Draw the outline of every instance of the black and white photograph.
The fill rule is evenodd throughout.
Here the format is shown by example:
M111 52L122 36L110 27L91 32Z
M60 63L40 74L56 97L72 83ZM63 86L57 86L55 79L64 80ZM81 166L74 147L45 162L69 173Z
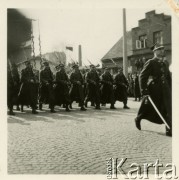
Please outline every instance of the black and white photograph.
M6 34L5 40L7 49L4 53L6 58L3 63L6 70L1 73L1 78L6 76L5 93L2 97L6 98L6 117L1 119L6 123L7 140L6 145L6 163L7 175L45 175L102 175L102 179L151 179L178 179L178 174L174 150L177 144L177 127L176 123L177 100L175 84L179 84L176 73L178 68L175 64L178 45L173 45L178 41L175 37L178 18L179 5L177 0L159 0L143 3L139 0L128 6L120 1L68 1L59 1L55 3L44 1L44 4L37 3L36 7L30 4L13 6L7 6L5 10ZM0 164L0 174L3 169Z

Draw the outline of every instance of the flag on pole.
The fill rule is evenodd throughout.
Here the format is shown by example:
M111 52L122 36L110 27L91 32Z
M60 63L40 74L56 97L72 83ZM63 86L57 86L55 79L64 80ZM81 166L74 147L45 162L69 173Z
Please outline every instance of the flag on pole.
M71 51L73 51L73 47L66 46L66 50L67 49Z

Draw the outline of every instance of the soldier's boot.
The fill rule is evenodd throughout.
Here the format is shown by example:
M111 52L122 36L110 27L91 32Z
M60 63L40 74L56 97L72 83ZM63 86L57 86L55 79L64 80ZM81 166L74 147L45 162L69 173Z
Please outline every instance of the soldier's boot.
M85 106L86 108L88 103L86 100L84 104Z
M23 109L23 105L21 105L21 112L25 111Z
M65 108L66 108L66 105L64 103L62 107Z
M51 110L50 111L51 113L55 113L56 111L54 109L54 105L50 105L51 109L50 107Z
M32 114L38 114L38 113L35 108L32 108Z
M8 114L9 115L15 115L14 111L13 113L13 108L10 108Z
M127 101L122 102L124 103L123 109L130 109L127 105Z
M70 112L70 110L68 106L68 104L66 104L66 111L69 112Z
M86 111L87 109L83 106L85 105L82 105L80 110L82 111Z
M110 109L115 109L117 108L113 105L115 104L111 104Z
M137 116L135 119L135 124L138 130L141 130L141 118L140 120Z
M42 103L39 103L39 110L42 110Z
M101 110L100 105L101 104L97 104L95 108L95 109L100 110Z
M19 111L20 111L20 109L19 105L17 105L16 110Z
M70 109L72 109L72 102L69 106Z
M95 106L95 103L93 102L91 102L91 106Z

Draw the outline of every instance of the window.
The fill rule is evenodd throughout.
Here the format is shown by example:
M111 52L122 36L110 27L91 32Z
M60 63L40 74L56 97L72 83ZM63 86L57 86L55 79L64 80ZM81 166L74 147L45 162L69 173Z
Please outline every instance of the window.
M146 43L147 36L145 35L141 35L143 36L139 36L139 39L141 43L141 48L146 48L147 44Z
M163 43L163 31L156 31L158 32L154 32L153 35L153 40L154 44L157 43L162 45Z
M147 43L146 39L147 41L147 36L145 35L141 35L143 36L139 36L139 40L136 40L136 49L140 49L145 48L147 47Z

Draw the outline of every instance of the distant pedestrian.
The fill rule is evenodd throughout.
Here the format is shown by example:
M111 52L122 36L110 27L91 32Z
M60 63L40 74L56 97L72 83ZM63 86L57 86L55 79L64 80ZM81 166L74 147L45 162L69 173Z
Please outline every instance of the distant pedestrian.
M137 98L139 102L141 98L141 96L139 84L139 77L137 72L134 77L134 93L135 101L137 101Z

